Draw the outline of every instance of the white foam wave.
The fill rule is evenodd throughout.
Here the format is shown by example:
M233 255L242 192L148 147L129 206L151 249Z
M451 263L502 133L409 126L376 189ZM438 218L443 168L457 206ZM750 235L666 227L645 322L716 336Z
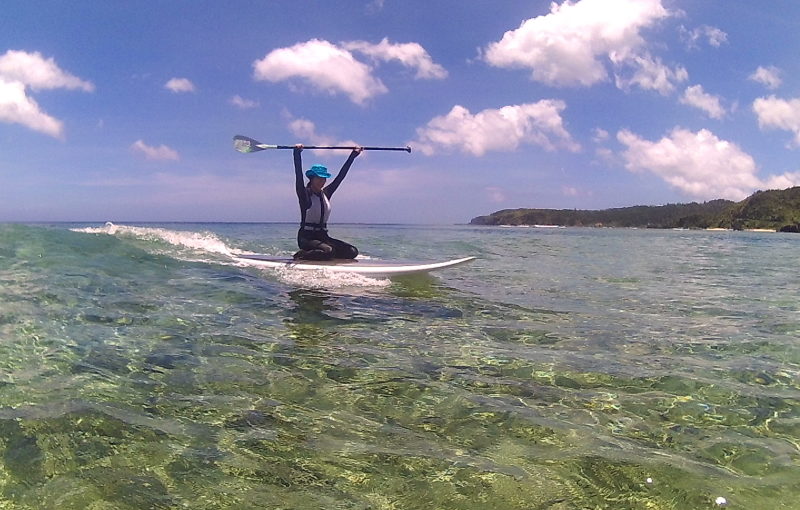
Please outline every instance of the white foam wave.
M380 288L391 286L391 281L387 278L375 278L353 273L334 272L324 269L309 271L300 271L287 268L277 268L269 270L278 277L280 281L293 286L316 290L331 289L341 289L357 287L361 288L366 287Z
M253 253L229 246L213 233L172 230L158 227L145 227L121 225L108 222L101 227L76 228L72 231L92 234L109 235L159 244L166 243L165 249L150 245L147 250L183 260L195 262L205 262L255 269L264 274L273 275L287 285L311 289L342 289L350 287L385 287L391 284L389 279L372 278L361 275L327 271L323 269L318 271L297 271L285 268L270 269L261 267L244 259L236 258L240 255ZM358 258L369 258L361 255Z
M218 254L232 257L241 252L231 248L211 232L178 231L154 227L143 227L120 225L116 225L108 221L103 227L92 227L73 230L77 232L111 235L126 238L132 238L147 241L165 242L169 245L185 248L199 252Z

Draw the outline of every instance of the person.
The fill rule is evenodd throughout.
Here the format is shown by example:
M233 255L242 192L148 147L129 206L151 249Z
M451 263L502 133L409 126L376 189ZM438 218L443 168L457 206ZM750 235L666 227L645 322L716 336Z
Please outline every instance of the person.
M304 184L302 166L302 156L303 144L297 144L294 149L294 162L296 181L296 189L301 212L301 222L297 237L298 246L300 250L294 254L294 259L319 260L328 260L336 258L347 259L354 259L358 254L357 248L349 243L328 236L327 223L330 213L330 199L345 177L356 157L362 152L363 148L357 147L353 150L333 181L326 186L326 182L331 176L326 167L317 163L304 173L309 181Z

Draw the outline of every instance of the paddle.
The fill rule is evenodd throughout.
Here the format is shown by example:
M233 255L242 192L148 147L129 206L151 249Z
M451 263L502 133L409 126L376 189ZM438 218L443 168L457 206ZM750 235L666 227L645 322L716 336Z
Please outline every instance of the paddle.
M284 145L274 145L264 144L246 136L236 135L234 138L234 148L241 153L248 153L271 149L294 149L296 146ZM411 152L411 147L408 146L404 147L363 147L363 150L401 151ZM305 146L304 144L303 149L341 149L352 150L357 148L354 146Z

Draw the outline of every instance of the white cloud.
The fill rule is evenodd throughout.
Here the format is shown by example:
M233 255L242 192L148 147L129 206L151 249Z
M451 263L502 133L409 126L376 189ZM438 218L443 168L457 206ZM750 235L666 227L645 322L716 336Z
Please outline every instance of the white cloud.
M355 146L360 145L356 142L351 140L339 140L334 137L319 133L314 122L304 118L294 118L289 112L284 112L284 116L288 121L287 127L293 135L306 145L333 146ZM320 150L314 150L315 157L322 158L340 157L335 153L338 151Z
M785 100L771 96L767 98L759 98L754 101L753 105L753 109L758 118L759 127L762 129L777 129L789 131L794 134L794 146L800 146L800 98Z
M532 79L550 85L572 85L589 86L608 79L605 63L606 59L614 57L615 63L620 64L637 56L645 45L641 32L671 14L661 5L661 0L583 0L576 2L566 0L562 5L552 3L549 14L524 21L518 29L506 32L500 41L490 44L483 52L483 59L493 66L507 68L526 68L532 70Z
M147 145L142 140L138 140L131 145L131 150L136 153L142 154L146 159L153 160L172 160L176 161L179 160L178 152L164 145L161 145L157 147Z
M38 52L30 53L19 51L10 50L0 57L0 75L9 81L20 82L34 90L53 89L63 88L73 90L78 89L88 92L94 91L94 85L60 69L53 58L46 59Z
M667 95L673 92L677 84L688 80L688 73L685 68L678 66L674 70L663 64L659 58L654 58L646 54L628 57L611 54L611 60L618 63L618 67L631 69L632 73L628 76L616 74L616 86L623 90L628 90L633 84L645 90L654 90L663 95Z
M6 81L0 75L0 122L20 124L36 131L58 138L62 138L63 128L62 122L48 115L42 111L36 101L27 95L24 84L20 82Z
M416 79L443 79L447 77L447 71L441 66L435 63L423 47L416 43L390 43L386 37L378 45L364 41L356 41L341 43L344 49L361 53L377 60L386 61L398 61L405 67L416 69Z
M687 88L680 100L681 103L697 108L703 111L712 118L719 119L723 118L726 112L722 105L719 97L706 93L703 89L702 85L695 85Z
M608 140L610 136L609 132L601 128L594 128L593 131L592 139L595 143L599 144L603 143Z
M94 85L59 68L53 58L46 59L38 52L29 53L22 51L9 50L0 57L0 122L15 123L56 138L63 138L63 122L45 113L30 95L28 89L35 91L60 88L90 92L94 90Z
M596 143L595 152L596 159L591 163L596 164L603 162L610 166L617 166L615 159L615 153L610 149L603 145L610 139L610 133L602 128L594 128L592 131L592 140L595 145Z
M617 140L627 147L622 155L627 169L633 172L651 172L687 196L704 200L722 198L741 201L757 189L785 188L800 183L800 173L771 176L764 181L757 176L757 167L754 159L735 144L721 139L706 129L695 132L676 127L669 135L656 142L646 140L627 130L618 131Z
M726 33L718 28L706 25L702 25L692 30L688 30L685 26L680 26L680 32L683 39L689 48L696 48L699 46L698 41L705 38L712 47L718 48L727 42L727 33Z
M297 118L290 121L288 125L289 130L296 136L304 140L312 141L315 145L321 139L316 133L316 128L315 123L307 119Z
M373 97L388 92L386 86L373 74L374 68L354 57L354 52L366 56L374 63L396 61L405 67L414 69L416 79L444 79L448 72L441 66L435 63L423 47L416 43L392 43L386 38L376 45L365 41L349 41L337 45L325 40L314 39L289 47L273 50L263 58L253 63L255 80L276 82L288 81L291 87L297 88L297 83L303 83L312 89L333 95L344 94L357 104L363 104Z
M318 133L315 123L307 119L301 118L290 119L288 126L290 132L301 140L305 145L319 145L323 146L344 145L358 145L354 143L339 142L333 137ZM315 151L318 153L325 154L325 151Z
M259 107L260 105L258 101L250 100L243 98L239 95L235 95L230 99L230 103L238 108L245 110L246 109L251 109Z
M423 153L429 155L434 154L437 148L450 149L455 148L479 157L488 151L510 151L522 144L538 145L548 150L554 150L559 147L572 151L579 151L580 147L565 129L560 113L565 107L565 102L557 100L542 100L536 103L507 106L497 109L487 109L473 115L467 108L456 104L447 115L434 118L426 126L417 129L418 140L412 144Z
M315 89L331 94L344 93L356 104L363 104L372 97L389 91L380 80L372 76L372 69L367 65L355 59L350 52L324 40L313 39L290 47L273 50L262 59L253 63L255 79L274 83L297 79L306 83Z
M181 93L194 92L195 88L194 84L188 79L184 78L171 78L164 86L165 88L175 93Z
M710 45L717 48L723 44L727 43L727 33L715 27L707 26L700 27L707 38Z
M773 66L766 67L759 66L755 72L749 76L749 79L762 84L771 90L779 88L782 85L781 70Z

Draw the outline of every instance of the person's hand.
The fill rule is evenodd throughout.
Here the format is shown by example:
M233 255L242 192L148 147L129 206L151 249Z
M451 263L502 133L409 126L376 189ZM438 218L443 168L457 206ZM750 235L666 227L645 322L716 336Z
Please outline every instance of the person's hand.
M363 147L359 146L357 146L353 149L352 153L356 156L360 155L363 151L364 150Z
M302 152L304 145L302 144L296 144L294 148L294 152L297 153Z

